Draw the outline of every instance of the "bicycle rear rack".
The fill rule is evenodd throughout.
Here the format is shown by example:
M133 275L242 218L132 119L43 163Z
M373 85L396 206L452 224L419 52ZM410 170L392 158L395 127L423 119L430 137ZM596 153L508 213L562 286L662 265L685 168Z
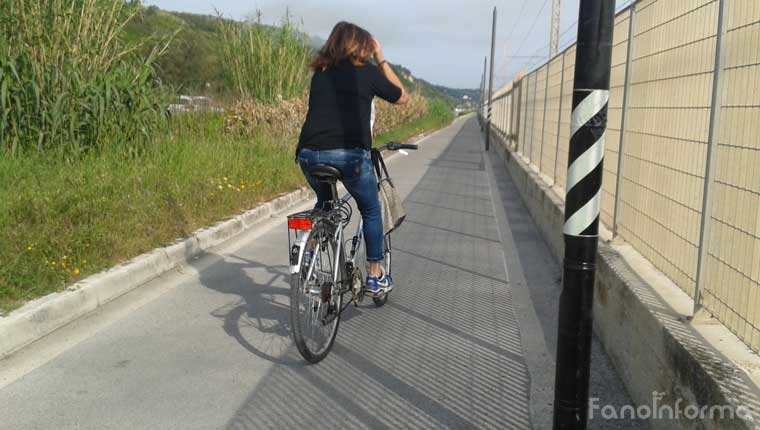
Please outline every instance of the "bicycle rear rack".
M335 219L334 212L317 209L309 210L287 215L288 239L290 273L294 274L299 272L301 262L305 248L305 243L311 230L321 221L328 220L334 224L339 223Z

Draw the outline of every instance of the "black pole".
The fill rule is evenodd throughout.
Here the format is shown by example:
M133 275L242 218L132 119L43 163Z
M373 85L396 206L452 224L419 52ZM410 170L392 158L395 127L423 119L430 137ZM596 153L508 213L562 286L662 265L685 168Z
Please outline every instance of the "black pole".
M480 108L479 114L481 125L481 130L485 124L485 119L483 113L483 111L486 105L486 101L485 94L486 88L487 66L488 57L485 55L484 59L482 79L481 81Z
M490 148L491 120L492 113L494 70L494 62L495 40L496 34L497 12L496 6L493 10L492 30L490 60L490 68L488 92L488 105L486 126L485 149L487 152Z
M477 117L482 130L482 122L483 124L482 117L483 95L483 82L486 76L482 75L481 74L481 79L479 89L479 97L477 101Z
M603 172L604 139L607 121L615 0L581 0L572 106L571 137L569 148L564 234L565 248L563 287L560 299L553 429L558 430L577 430L586 429L588 410L593 294L595 276L601 189Z

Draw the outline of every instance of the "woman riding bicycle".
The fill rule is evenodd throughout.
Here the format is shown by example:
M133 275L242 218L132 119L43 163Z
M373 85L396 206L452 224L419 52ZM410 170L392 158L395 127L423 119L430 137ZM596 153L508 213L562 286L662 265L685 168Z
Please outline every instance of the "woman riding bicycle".
M343 184L356 202L363 219L363 234L366 241L366 252L369 265L366 289L372 293L389 292L393 286L391 276L383 273L381 265L383 258L383 225L376 178L370 154L372 143L371 117L373 97L377 96L391 103L406 104L408 97L400 81L384 58L381 46L367 31L356 25L341 21L336 25L327 41L311 64L314 74L311 82L308 113L300 135L297 152L297 160L309 184L317 195L317 208L321 208L331 197L330 186L315 180L309 173L309 166L316 164L329 164L341 172ZM374 59L375 65L369 63L370 58Z

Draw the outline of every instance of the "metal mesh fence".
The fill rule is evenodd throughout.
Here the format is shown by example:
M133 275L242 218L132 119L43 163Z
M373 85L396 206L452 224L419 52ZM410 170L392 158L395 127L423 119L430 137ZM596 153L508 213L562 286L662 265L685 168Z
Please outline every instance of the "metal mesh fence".
M712 177L710 236L706 242L707 252L702 304L756 351L760 349L760 248L760 168L760 140L760 39L760 3L756 0L733 0L726 3L727 23L724 44L723 90L720 99L720 120L717 141L717 160Z
M629 101L621 187L619 226L620 235L632 245L687 293L693 296L695 286L705 162L717 28L717 1L666 1L640 1L635 13Z
M568 149L570 137L570 127L572 108L572 103L573 83L575 68L575 60L576 50L575 46L571 46L564 54L564 67L562 91L562 104L563 108L560 117L560 129L557 173L555 182L560 188L561 192L566 185L566 180L568 153Z
M532 164L540 170L541 162L542 135L544 122L544 116L546 88L547 66L540 68L536 74L535 93L533 107L532 134L531 139L531 154L530 159Z
M606 135L602 193L600 217L601 222L609 228L613 227L619 158L619 151L621 139L621 131L627 67L629 34L631 11L627 10L617 16L615 20L615 26L612 55L610 83L610 96L608 104L608 123Z
M511 141L513 150L517 148L518 143L519 131L521 122L520 107L523 94L522 96L523 89L522 82L518 82L513 86L513 90L510 94L511 114Z
M741 338L754 350L760 352L760 168L760 79L760 2L756 0L639 0L616 16L605 154L603 194L600 221L633 246L682 289ZM516 148L563 196L566 178L575 56L575 45L511 85L500 97L504 109L508 111L492 124L504 136L514 135ZM719 8L724 7L724 26L719 23ZM703 206L710 210L703 229ZM713 148L712 163L708 163L708 147ZM709 201L703 200L706 184L709 191Z
M510 99L504 95L508 92L505 90L496 94L493 100L493 115L492 122L495 124L500 124L500 127L495 127L494 131L505 141L510 138L511 132L509 118L511 106L509 103Z
M533 142L534 132L535 109L536 83L537 79L535 75L530 75L527 84L527 93L525 122L524 129L525 129L524 138L523 155L529 159L531 159Z
M559 126L559 121L563 65L562 60L564 56L557 56L549 63L546 99L545 118L543 125L543 139L541 159L541 170L554 181L555 177L557 142Z

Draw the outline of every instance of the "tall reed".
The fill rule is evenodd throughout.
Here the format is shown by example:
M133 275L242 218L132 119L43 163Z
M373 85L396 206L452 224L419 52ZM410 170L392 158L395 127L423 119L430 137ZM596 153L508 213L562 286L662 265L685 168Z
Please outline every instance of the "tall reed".
M151 131L162 124L166 104L154 78L153 61L165 50L166 44L157 45L146 58L135 59L139 45L126 45L122 40L124 26L140 11L140 7L121 0L3 0L0 4L0 150L15 155L24 150L35 149L41 152L56 148L77 152L108 142L137 144L147 141Z
M290 99L304 93L309 85L309 73L307 68L311 55L306 39L287 15L278 28L262 25L259 13L258 19L252 22L242 23L220 19L222 30L223 48L222 57L224 66L235 95L244 100L254 100L266 103L276 102L280 99Z

